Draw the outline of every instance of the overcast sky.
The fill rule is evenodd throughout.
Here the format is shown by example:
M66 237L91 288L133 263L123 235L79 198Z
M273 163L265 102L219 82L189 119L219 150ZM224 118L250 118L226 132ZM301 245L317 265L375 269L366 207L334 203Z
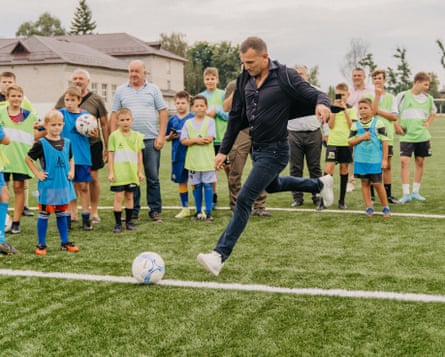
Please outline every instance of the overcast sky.
M270 56L288 65L303 63L311 67L319 65L321 87L326 90L329 85L346 80L340 73L340 68L349 49L351 38L359 38L366 42L378 66L383 68L397 66L397 60L392 57L398 46L406 48L408 61L413 73L421 70L437 72L441 86L445 85L445 71L440 64L440 52L435 40L442 39L445 43L445 0L439 0L298 0L206 0L87 0L97 26L97 33L126 32L145 41L159 40L161 33L180 32L186 34L186 42L205 41L215 43L225 40L237 45L246 37L252 35L260 36L267 42ZM17 0L8 2L0 22L0 37L5 38L15 37L15 32L23 22L37 20L40 14L47 11L61 20L63 27L69 30L74 11L78 4L78 0Z

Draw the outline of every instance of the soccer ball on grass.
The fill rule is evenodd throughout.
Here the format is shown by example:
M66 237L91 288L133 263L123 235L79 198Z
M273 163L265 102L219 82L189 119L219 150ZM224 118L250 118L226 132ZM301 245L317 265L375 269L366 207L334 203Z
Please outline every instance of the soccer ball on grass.
M75 124L76 129L78 133L82 135L87 136L95 129L97 128L97 121L95 117L90 114L82 114L76 119Z
M165 264L163 260L159 254L152 252L143 252L137 256L134 260L132 264L132 272L133 276L139 283L148 284L155 284L161 280L165 272Z

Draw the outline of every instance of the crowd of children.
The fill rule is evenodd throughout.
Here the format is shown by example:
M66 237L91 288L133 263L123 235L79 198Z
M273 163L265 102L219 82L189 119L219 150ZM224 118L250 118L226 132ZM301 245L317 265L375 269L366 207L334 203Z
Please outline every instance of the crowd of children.
M431 155L430 134L428 130L437 112L431 96L427 94L431 79L424 71L416 74L412 88L395 97L385 92L385 71L378 70L372 73L374 93L361 96L356 107L348 105L349 87L343 82L336 86L331 115L327 123L329 127L325 163L325 174L334 175L335 164L339 164L340 182L338 209L346 209L346 199L349 165L353 164L353 175L360 180L366 215L374 215L374 189L381 201L383 217L390 217L391 212L388 204L406 203L414 199L424 202L425 198L419 194L424 170L424 158ZM11 179L14 195L14 210L11 233L20 234L20 219L26 208L26 182L33 177L37 178L38 200L37 238L36 255L47 255L46 235L49 215L54 212L63 251L78 252L79 248L68 239L72 218L76 219L78 197L81 205L82 227L87 231L92 229L89 207L89 191L91 156L89 148L89 137L81 134L75 129L76 119L87 112L80 105L82 98L79 88L70 86L63 95L64 107L47 113L41 122L35 113L20 86L3 78L10 78L10 72L4 72L0 77L3 82L4 101L0 103L0 213L0 223L6 220L9 198L8 183ZM176 114L169 118L165 135L167 141L171 141L171 180L178 184L179 199L182 209L175 217L213 222L213 211L217 205L215 157L227 126L228 113L223 110L224 91L218 88L218 69L206 68L203 76L206 90L192 98L185 90L175 94ZM136 230L133 219L134 192L144 178L143 158L144 138L142 134L132 129L133 115L129 109L123 108L116 112L117 129L108 136L108 179L114 196L113 211L115 223L112 233ZM395 133L400 135L401 172L403 196L399 201L393 196L391 165ZM4 226L0 225L0 255L16 254L17 250L6 241ZM414 183L410 192L409 164L413 154L415 158ZM195 206L195 214L191 214L188 185L191 185ZM89 136L97 137L101 134L96 129ZM227 174L230 169L230 162L223 165ZM125 203L125 224L122 216L124 199ZM317 209L325 209L322 201Z

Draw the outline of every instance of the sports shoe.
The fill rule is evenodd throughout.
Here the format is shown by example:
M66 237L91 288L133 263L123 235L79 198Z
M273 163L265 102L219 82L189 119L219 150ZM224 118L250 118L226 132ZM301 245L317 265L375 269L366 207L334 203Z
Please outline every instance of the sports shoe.
M368 207L366 210L366 214L368 217L372 217L374 213L374 209L372 207Z
M323 186L320 192L321 198L323 199L323 203L325 207L328 207L332 205L334 199L333 188L333 178L332 176L328 174L319 178L320 181L322 182Z
M344 203L339 202L338 204L338 208L342 210L346 210L347 208L346 204Z
M313 196L312 199L312 201L315 206L319 206L320 205L321 197L317 196Z
M213 222L214 219L212 215L210 214L206 214L206 216L205 220L208 222Z
M82 227L84 231L89 231L93 230L93 226L91 222L91 220L88 220L83 223Z
M121 233L122 233L122 225L116 224L113 229L112 232L116 234Z
M11 228L11 233L14 234L19 234L21 232L20 227L20 223L18 222L13 222Z
M22 215L23 216L31 217L35 215L34 214L29 208L25 206L23 210Z
M295 207L302 206L303 204L303 200L301 199L296 199L291 205L291 207Z
M411 195L410 194L406 194L398 201L402 204L410 202L412 199Z
M46 255L47 253L47 246L42 244L38 244L36 247L35 252L36 255Z
M264 217L270 217L272 216L270 212L269 212L264 208L256 208L258 209L254 209L252 213L253 216Z
M101 222L101 220L99 216L92 216L91 219L91 223L93 224L97 224Z
M133 212L131 218L132 221L136 221L139 220L139 213L134 211Z
M152 220L153 221L157 223L160 222L162 222L162 218L159 212L154 212L149 215Z
M192 216L192 220L196 221L199 220L206 220L206 214L203 212L197 212Z
M426 199L426 198L422 196L417 192L413 192L411 195L411 199L414 199L420 201L425 201Z
M179 213L174 217L177 218L185 218L190 216L190 208L186 207L183 207Z
M216 276L218 276L220 272L224 265L222 261L221 255L215 251L213 251L209 253L202 253L198 254L197 259L200 264L207 270L211 273Z
M79 250L80 249L76 246L75 246L73 242L68 242L66 243L61 245L61 250L66 251L73 253L77 253Z
M17 254L20 252L17 250L6 241L1 243L0 244L0 253L4 255L10 255Z
M130 231L134 231L136 230L136 226L133 222L130 222L126 223L126 230Z
M392 196L388 197L388 202L392 204L400 204L401 202L396 198Z
M387 206L385 207L383 207L382 214L383 212L383 217L386 218L390 218L391 216L391 212L389 207Z
M355 187L355 183L351 182L349 182L347 183L346 192L350 192L354 191Z

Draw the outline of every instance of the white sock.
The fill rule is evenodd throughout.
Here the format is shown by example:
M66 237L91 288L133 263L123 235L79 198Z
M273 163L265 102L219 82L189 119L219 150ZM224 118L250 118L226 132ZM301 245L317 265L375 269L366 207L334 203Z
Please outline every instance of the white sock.
M419 193L420 189L420 185L422 184L414 182L413 185L413 193Z
M408 184L402 184L402 187L403 195L409 195L410 193L410 185Z

